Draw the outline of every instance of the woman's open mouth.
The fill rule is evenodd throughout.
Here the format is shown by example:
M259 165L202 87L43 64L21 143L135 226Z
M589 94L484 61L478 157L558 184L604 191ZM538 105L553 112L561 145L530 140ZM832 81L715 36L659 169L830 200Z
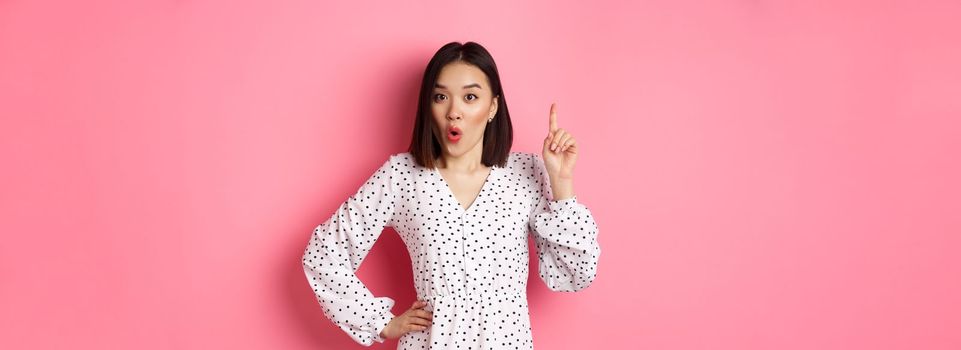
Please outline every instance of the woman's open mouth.
M452 142L456 142L460 139L462 135L462 131L458 128L456 126L452 126L447 129L447 136L448 140Z

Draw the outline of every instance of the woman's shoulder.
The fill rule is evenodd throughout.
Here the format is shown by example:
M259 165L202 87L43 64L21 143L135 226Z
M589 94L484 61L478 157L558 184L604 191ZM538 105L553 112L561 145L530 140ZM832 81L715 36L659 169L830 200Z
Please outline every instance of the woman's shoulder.
M510 152L506 168L508 168L513 177L531 181L536 181L543 170L543 162L540 154L531 152Z
M394 160L395 159L413 159L413 155L409 152L401 152L399 153L393 153L389 155L390 159Z
M540 162L542 162L541 157L539 154L531 152L513 151L509 153L508 163L508 167L521 168L531 168L536 165Z
M511 169L517 172L521 172L534 170L542 162L539 154L530 152L516 151L510 151L505 167ZM391 153L386 161L395 167L403 169L410 169L420 167L413 156L410 152Z
M403 168L409 168L417 166L417 164L413 156L410 152L401 152L399 153L393 153L389 155L387 161L396 167Z

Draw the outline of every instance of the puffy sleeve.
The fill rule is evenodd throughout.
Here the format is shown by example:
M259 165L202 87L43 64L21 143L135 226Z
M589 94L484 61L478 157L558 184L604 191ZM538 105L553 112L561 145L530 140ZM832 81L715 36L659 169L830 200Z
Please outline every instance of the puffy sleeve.
M531 154L535 181L537 189L529 220L529 229L534 238L537 251L539 275L551 291L574 292L587 288L596 277L597 267L601 250L597 239L598 229L591 212L586 206L578 202L576 196L558 201L554 201L548 173L542 158L536 154Z
M384 228L392 225L395 197L395 187L393 183L397 171L390 158L352 195L342 203L328 219L314 229L302 257L304 272L326 317L361 345L370 346L375 341L383 343L385 339L379 334L395 315L390 310L396 301L387 297L375 297L367 287L360 281L355 273Z

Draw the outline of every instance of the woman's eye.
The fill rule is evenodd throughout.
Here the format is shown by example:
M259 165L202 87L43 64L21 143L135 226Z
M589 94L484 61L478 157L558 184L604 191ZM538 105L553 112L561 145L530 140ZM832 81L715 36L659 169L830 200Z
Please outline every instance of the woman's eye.
M469 94L464 97L469 99L467 100L472 100L477 99L477 96L473 94Z
M442 98L446 98L446 96L442 94L435 94L434 99L436 101L438 101L442 99Z

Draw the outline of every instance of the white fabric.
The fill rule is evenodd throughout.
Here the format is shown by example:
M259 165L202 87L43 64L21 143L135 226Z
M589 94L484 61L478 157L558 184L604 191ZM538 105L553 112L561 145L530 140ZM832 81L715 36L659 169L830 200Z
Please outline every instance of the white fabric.
M533 349L526 292L528 277L528 235L533 236L537 249L540 277L552 291L574 292L585 288L595 279L600 249L597 239L598 229L591 212L574 197L559 201L552 200L549 178L540 155L532 153L512 152L505 167L493 167L476 199L466 210L458 203L446 181L437 170L418 166L409 153L394 154L323 223L315 228L302 257L305 274L325 315L357 342L367 346L386 341L378 335L395 315L391 310L395 302L392 298L374 296L354 274L385 227L393 227L403 240L411 257L415 288L418 298L429 302L425 309L433 312L433 323L427 330L409 332L399 339L397 349Z

